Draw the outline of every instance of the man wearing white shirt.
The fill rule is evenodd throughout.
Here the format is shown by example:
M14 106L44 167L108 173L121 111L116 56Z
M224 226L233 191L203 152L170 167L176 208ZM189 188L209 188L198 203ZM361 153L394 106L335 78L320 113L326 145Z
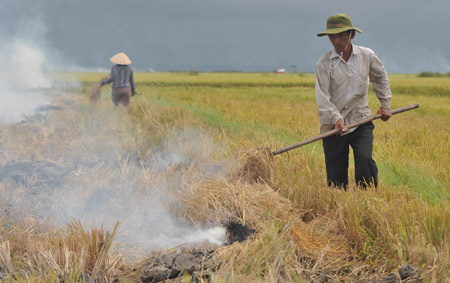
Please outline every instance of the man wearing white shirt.
M368 185L376 187L378 182L377 177L378 172L376 164L372 157L373 139L373 132L374 126L372 122L347 130L346 125L371 116L368 104L368 94L369 82L372 82L372 88L380 102L380 107L378 111L382 116L382 120L386 121L391 117L390 108L391 91L387 74L382 63L371 49L351 44L356 32L363 33L360 29L353 26L350 17L344 14L337 14L327 18L327 30L316 35L321 36L327 35L334 48L322 56L315 65L316 84L315 88L318 107L321 134L334 128L341 129L338 134L323 139L328 185L346 189L348 185L348 172L349 146L353 149L355 165L355 177L357 185L364 188Z

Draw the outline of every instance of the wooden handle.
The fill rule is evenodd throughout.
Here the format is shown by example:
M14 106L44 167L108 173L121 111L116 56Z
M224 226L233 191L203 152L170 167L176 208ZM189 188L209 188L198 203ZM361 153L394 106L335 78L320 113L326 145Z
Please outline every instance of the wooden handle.
M311 138L295 144L288 146L272 152L272 155L277 155L288 151L302 146L313 142L330 136L339 133L341 129L335 129ZM350 124L346 126L348 129L356 127L374 120L381 118L382 114L376 114L364 119ZM420 106L417 104L413 104L408 106L403 107L392 110L391 113L393 115L414 109L418 108Z

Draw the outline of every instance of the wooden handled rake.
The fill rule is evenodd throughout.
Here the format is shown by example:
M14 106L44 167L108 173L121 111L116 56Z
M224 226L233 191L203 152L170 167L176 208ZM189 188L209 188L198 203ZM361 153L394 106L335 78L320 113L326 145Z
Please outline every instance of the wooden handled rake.
M333 135L339 133L340 129L335 129L311 138L295 144L285 147L275 151L271 152L271 155L277 155L291 150L305 145L316 141ZM346 125L346 128L350 129L380 118L381 118L382 114L376 114L362 120ZM391 111L392 115L398 114L403 112L418 108L420 106L417 104L413 104L411 105L395 109Z

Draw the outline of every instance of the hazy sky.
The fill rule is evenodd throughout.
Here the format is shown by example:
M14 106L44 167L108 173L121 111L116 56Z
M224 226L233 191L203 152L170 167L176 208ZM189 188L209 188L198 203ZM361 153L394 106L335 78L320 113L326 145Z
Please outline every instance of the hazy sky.
M326 37L319 38L315 35L325 29L326 17L336 13L348 13L352 18L353 24L364 31L354 39L354 44L366 46L374 50L390 73L414 73L425 71L450 72L450 33L449 28L450 0L380 0L376 1L352 0L331 1L327 0L128 0L0 0L2 7L0 11L0 42L8 42L20 39L42 49L50 66L65 69L83 68L88 69L110 69L109 58L121 50L131 58L134 69L177 70L255 70L264 71L296 65L298 70L312 72L317 59L332 46Z

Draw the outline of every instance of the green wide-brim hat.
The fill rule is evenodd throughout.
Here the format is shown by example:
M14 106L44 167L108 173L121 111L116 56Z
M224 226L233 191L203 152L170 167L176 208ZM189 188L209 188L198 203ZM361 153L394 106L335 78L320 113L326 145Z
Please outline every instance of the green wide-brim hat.
M360 33L362 33L362 30L358 28L353 26L351 18L348 15L344 14L337 14L330 16L327 20L327 27L326 31L316 34L320 37L325 35L336 34L347 31L348 30L355 30L359 32Z

